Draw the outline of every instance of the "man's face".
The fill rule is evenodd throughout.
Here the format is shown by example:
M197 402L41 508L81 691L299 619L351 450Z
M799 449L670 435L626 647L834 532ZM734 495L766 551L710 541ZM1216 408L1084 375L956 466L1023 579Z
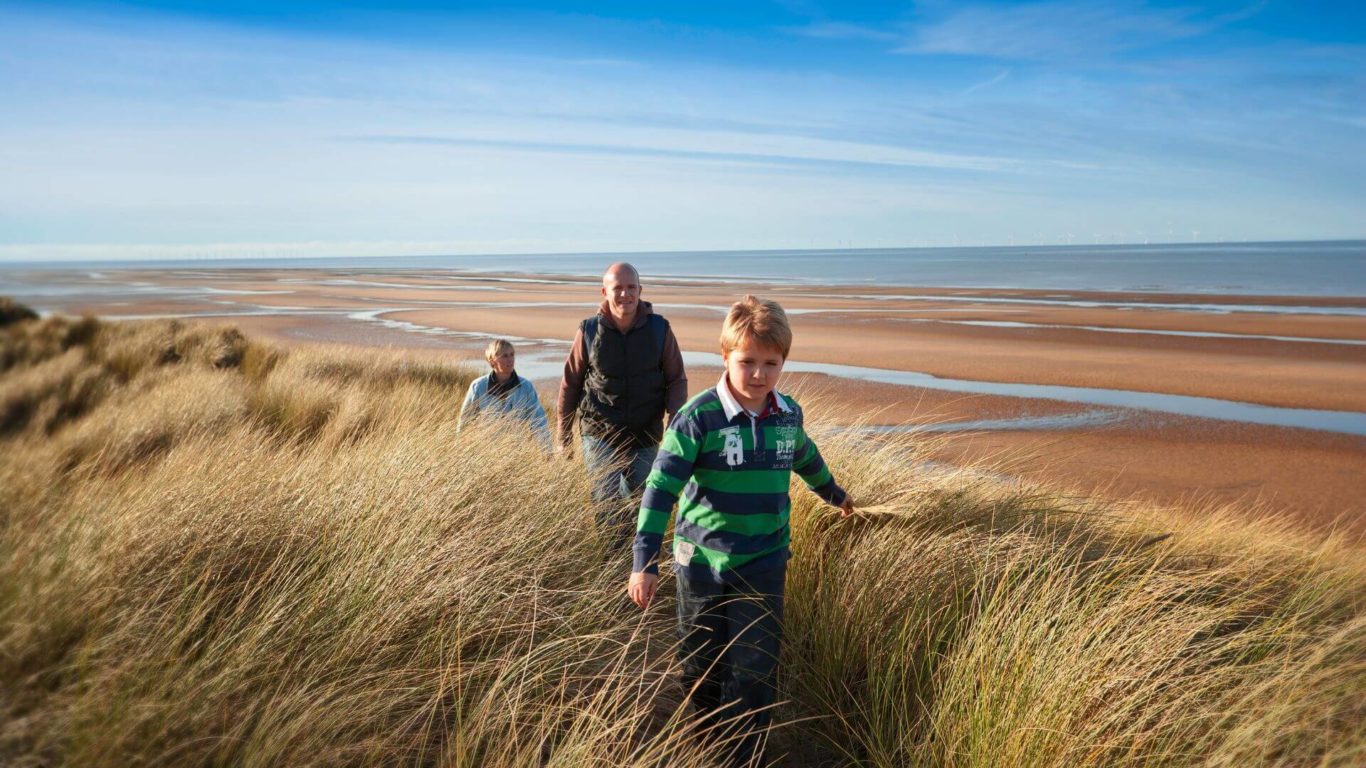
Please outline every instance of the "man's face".
M743 338L738 346L724 356L728 384L742 405L751 410L758 411L776 386L781 376L785 359L780 350L760 344L749 338Z
M640 295L641 289L638 276L631 269L616 269L604 274L602 293L609 303L609 308L614 316L621 317L633 314L636 310Z

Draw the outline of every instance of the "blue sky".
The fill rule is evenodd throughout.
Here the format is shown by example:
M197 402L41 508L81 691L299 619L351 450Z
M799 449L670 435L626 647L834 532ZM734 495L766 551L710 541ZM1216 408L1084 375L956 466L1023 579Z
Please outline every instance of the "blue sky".
M1352 4L1271 2L1192 4L1066 0L1026 3L691 2L657 3L33 3L0 1L0 259L429 254L1348 238L1366 237L1366 17Z

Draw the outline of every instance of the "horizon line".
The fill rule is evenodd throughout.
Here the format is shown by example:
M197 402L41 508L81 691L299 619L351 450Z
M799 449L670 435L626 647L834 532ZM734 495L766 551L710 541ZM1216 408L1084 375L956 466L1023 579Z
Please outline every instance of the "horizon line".
M1023 244L1004 243L984 244L928 244L881 246L840 246L701 248L625 248L501 251L496 249L459 252L434 251L430 252L414 251L383 253L277 253L253 255L244 253L199 255L186 254L150 255L80 255L66 256L54 255L8 256L3 251L14 247L47 250L142 249L201 251L221 249L302 248L325 247L330 244L307 241L287 243L139 244L46 244L0 245L0 265L41 265L45 262L149 262L202 261L339 260L427 258L456 258L611 255L676 255L734 253L756 254L845 252L850 253L975 249L1022 250L1034 248L1087 249L1280 245L1293 244L1335 244L1366 243L1364 235L1355 237L1300 238L1233 240L1164 241L1080 243L1058 242ZM369 243L335 243L343 251ZM374 245L383 246L385 241L375 241Z

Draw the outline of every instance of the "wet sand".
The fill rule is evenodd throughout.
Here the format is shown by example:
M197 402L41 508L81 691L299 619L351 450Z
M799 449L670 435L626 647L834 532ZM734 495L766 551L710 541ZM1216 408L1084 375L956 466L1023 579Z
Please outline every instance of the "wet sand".
M1227 296L945 289L884 286L737 285L678 280L650 281L643 296L669 318L686 353L715 353L723 309L746 289L779 299L790 310L796 338L791 360L927 373L946 379L1052 385L1184 395L1287 408L1366 413L1366 300L1352 298ZM1255 511L1284 514L1321 529L1337 521L1355 536L1366 535L1366 436L1260 425L1043 399L960 393L793 372L785 385L813 393L814 418L824 425L988 422L982 430L928 437L938 460L994 465L1012 475L1084 493L1186 506L1235 504ZM334 343L401 347L478 362L488 333L527 339L518 349L547 395L555 390L554 371L579 320L592 312L598 300L596 280L547 276L307 270L180 270L173 273L108 271L96 277L56 272L72 292L61 297L27 302L43 310L118 316L225 314L245 331L290 344ZM695 393L715 383L720 370L710 363L689 365L690 389Z

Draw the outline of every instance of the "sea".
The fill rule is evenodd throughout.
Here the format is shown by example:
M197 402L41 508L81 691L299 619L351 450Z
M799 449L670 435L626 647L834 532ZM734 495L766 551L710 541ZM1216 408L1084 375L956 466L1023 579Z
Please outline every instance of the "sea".
M345 271L458 271L565 275L597 277L608 263L625 259L636 265L646 280L661 278L823 285L903 286L1268 296L1343 297L1366 298L1366 240L1287 242L859 249L577 253L546 254L279 258L188 258L148 261L98 261L0 262L0 291L4 290L6 270L210 269L327 269Z

